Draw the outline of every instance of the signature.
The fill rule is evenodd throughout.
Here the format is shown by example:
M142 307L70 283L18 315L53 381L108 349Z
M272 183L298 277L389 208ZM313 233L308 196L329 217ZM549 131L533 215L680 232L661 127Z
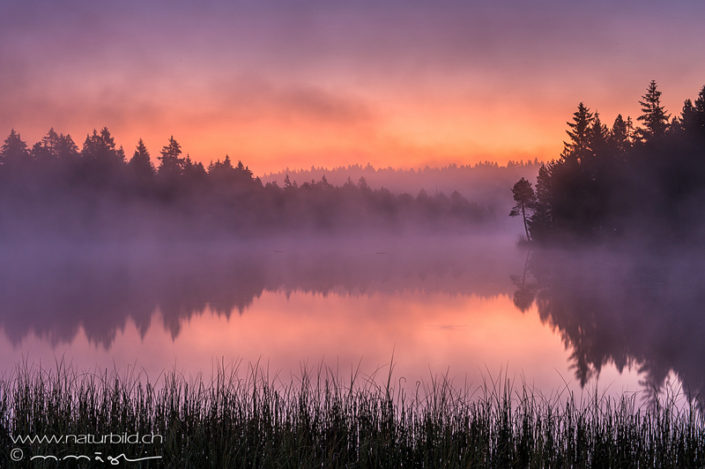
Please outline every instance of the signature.
M54 455L34 455L29 458L30 461L40 460L47 461L84 461L106 463L115 466L125 463L131 463L162 459L162 455L139 457L141 458L129 458L123 453L116 456L109 455L103 456L102 452L95 452L91 455L82 454L78 455L70 454L59 457ZM10 453L11 459L16 462L21 461L24 457L23 451L19 448L14 448Z

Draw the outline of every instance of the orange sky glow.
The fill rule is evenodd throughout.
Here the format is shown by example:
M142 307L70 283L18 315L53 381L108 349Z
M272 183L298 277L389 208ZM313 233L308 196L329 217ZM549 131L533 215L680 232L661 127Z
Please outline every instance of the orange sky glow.
M685 98L694 97L705 82L698 12L705 6L599 2L586 7L549 0L502 5L444 0L439 4L369 3L346 5L312 0L291 5L281 1L277 8L256 2L212 0L197 8L187 2L98 4L84 0L69 0L66 6L5 2L0 8L0 133L15 128L32 144L51 128L72 135L79 145L91 129L108 126L129 157L141 136L155 158L172 133L194 160L207 163L228 155L245 163L259 175L277 170L368 163L380 167L415 167L531 159L549 160L559 156L566 122L580 100L599 112L609 126L619 112L635 118L639 113L638 100L651 78L659 82L667 110L677 115Z

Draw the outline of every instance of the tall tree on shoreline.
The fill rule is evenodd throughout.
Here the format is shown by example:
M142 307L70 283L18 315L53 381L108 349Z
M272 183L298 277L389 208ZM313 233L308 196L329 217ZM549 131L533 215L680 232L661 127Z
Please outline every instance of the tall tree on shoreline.
M577 110L573 115L572 121L567 122L569 129L565 131L570 138L568 142L564 142L564 149L561 156L567 161L578 162L586 156L589 147L590 135L590 131L594 118L593 114L590 111L581 101Z
M528 225L528 221L527 210L533 210L536 202L536 197L534 191L530 182L524 178L521 178L513 187L512 191L514 200L516 204L510 212L510 216L517 216L521 214L527 240L531 240L531 237Z

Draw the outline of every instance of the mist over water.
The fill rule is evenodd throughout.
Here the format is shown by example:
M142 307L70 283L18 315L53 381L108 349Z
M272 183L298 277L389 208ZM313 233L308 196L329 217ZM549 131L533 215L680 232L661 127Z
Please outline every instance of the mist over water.
M377 294L398 296L413 292L490 297L509 294L512 286L506 272L519 267L521 260L511 248L513 236L480 235L472 237L449 235L396 237L376 235L364 237L292 237L218 244L178 243L167 245L142 244L86 245L27 245L2 252L0 299L4 309L2 325L14 342L19 341L31 331L54 341L70 341L80 325L94 341L109 345L110 330L122 325L129 318L139 324L146 325L155 311L159 310L167 327L176 335L179 322L207 308L220 314L244 313L256 298L267 292L354 296Z
M701 403L705 375L698 363L703 354L701 337L705 327L699 313L702 291L698 270L704 253L678 252L644 255L642 251L618 249L529 250L517 245L517 233L491 232L476 235L354 236L300 236L234 243L112 244L65 245L30 244L3 250L0 283L2 369L8 373L20 361L51 366L59 359L87 369L138 367L154 377L169 369L208 376L216 362L264 362L282 376L298 373L304 364L338 366L346 370L361 364L370 375L395 359L395 373L413 383L443 372L458 382L479 382L504 370L515 382L527 383L546 395L597 388L614 395L639 391L645 401L679 385L686 396Z

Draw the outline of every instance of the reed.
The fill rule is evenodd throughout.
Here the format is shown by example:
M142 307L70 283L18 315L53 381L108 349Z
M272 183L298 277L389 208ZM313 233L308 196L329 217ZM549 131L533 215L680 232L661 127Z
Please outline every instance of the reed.
M676 406L672 400L653 407L642 407L632 398L595 397L590 403L578 403L571 396L561 399L546 399L524 387L517 389L507 380L489 381L475 390L454 387L446 377L431 380L411 393L390 375L381 382L352 373L343 380L338 373L322 366L311 372L303 369L299 377L285 383L256 365L219 367L211 378L190 380L176 373L165 374L154 384L135 374L101 373L80 373L60 365L49 371L24 366L0 381L0 467L96 467L95 462L28 461L32 455L51 454L60 458L69 454L146 456L159 454L164 459L131 463L126 467L221 468L450 467L536 468L551 467L705 467L705 426L698 408ZM77 435L136 434L159 434L162 440L129 444L31 443L12 442L19 435ZM20 463L10 460L10 451L20 447L25 457Z

